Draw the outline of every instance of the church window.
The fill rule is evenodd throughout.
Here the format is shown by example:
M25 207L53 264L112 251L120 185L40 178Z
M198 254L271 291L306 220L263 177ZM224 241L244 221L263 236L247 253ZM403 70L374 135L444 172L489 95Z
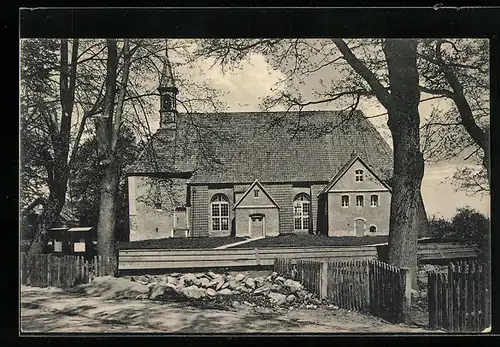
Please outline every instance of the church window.
M310 212L310 199L308 195L304 193L301 193L296 196L294 200L293 206L294 210L294 231L300 231L309 230Z
M229 230L229 205L227 196L223 194L217 194L212 197L211 203L211 209L212 231L225 231Z

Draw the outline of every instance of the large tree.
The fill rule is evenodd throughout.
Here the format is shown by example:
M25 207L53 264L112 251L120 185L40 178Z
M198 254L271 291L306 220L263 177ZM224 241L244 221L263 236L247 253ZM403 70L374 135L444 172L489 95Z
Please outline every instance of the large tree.
M412 40L389 39L382 42L383 50L387 64L389 87L385 88L371 70L358 59L343 40L333 40L344 58L358 75L363 77L379 101L386 109L388 113L388 125L392 135L394 154L394 162L393 175L391 181L392 193L390 215L389 253L389 263L401 268L405 267L411 269L415 286L416 282L417 254L417 240L419 225L419 207L421 198L420 189L424 171L424 162L422 153L420 149L420 118L418 108L420 102L419 77L417 69L417 40Z
M45 233L49 227L57 225L62 208L68 199L68 183L71 179L70 174L82 141L95 135L99 144L100 164L104 173L101 192L102 205L98 226L100 254L107 255L112 254L114 230L116 187L121 177L116 165L122 155L117 148L123 125L127 125L143 144L147 144L153 133L150 121L158 118L157 108L159 97L157 87L165 57L165 40L132 39L128 40L93 40L63 39L59 40L32 39L21 42L21 163L22 195L25 205L39 196L46 196L45 208L38 224L38 232L29 252L36 253L41 252ZM184 92L180 103L189 114L194 109L216 111L222 106L218 99L218 91L206 84L193 82L190 76L177 75L177 84ZM189 50L190 43L185 40L169 41L169 49L181 57ZM202 127L195 118L191 117L193 127ZM200 146L204 144L203 138L199 140Z

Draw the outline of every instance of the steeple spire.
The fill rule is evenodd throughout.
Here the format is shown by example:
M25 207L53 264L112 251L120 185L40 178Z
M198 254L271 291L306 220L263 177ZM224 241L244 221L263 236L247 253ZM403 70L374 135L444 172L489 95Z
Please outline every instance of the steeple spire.
M165 39L165 58L163 64L162 73L160 77L160 83L158 90L160 93L160 128L165 129L176 129L176 116L177 112L176 105L176 101L178 90L175 85L175 81L168 53L168 43Z
M168 54L168 42L169 41L165 40L165 57L162 72L160 83L160 87L169 88L176 88L175 84L175 80L174 80L172 67L170 61Z

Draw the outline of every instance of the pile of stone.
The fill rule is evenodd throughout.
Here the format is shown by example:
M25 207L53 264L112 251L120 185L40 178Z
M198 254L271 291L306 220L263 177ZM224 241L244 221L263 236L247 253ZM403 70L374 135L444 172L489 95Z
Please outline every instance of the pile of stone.
M315 308L321 303L312 293L308 292L300 282L280 276L275 271L266 277L250 277L242 273L233 276L229 274L219 274L212 272L198 273L175 274L155 276L147 275L135 277L131 277L131 280L149 286L149 293L141 295L140 298L154 300L195 300L231 304L235 302L250 306L299 306L309 308Z

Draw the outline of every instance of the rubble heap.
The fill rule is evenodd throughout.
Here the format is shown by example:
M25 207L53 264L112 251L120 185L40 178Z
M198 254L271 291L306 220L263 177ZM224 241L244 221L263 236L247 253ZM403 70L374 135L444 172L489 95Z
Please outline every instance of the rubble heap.
M209 271L205 273L194 273L161 275L157 276L147 275L129 278L133 281L150 287L148 293L141 294L136 298L154 300L189 300L212 304L231 305L243 304L249 306L274 307L279 306L316 308L322 302L311 293L307 291L301 283L289 278L279 276L275 271L266 277L250 277L242 273L233 276L229 274L220 274Z

